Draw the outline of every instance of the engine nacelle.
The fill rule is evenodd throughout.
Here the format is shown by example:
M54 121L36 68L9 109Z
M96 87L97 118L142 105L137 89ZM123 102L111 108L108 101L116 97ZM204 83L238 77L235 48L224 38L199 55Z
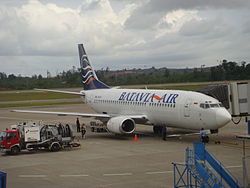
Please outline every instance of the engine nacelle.
M124 116L120 116L118 117L114 117L110 119L107 123L107 129L111 132L121 134L129 134L133 132L134 132L135 128L135 124L134 120L128 117Z

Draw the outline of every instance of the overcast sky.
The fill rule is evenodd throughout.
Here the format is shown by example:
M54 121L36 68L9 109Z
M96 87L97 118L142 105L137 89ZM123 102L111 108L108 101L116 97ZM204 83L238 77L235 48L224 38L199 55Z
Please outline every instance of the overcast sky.
M83 43L90 60L95 68L99 69L108 67L112 70L128 68L147 68L151 67L186 68L198 67L202 65L211 66L216 65L223 59L239 62L243 61L250 62L250 0L244 0L76 0L72 1L66 0L0 0L0 72L28 75L41 74L45 76L48 69L53 74L79 66L77 43Z

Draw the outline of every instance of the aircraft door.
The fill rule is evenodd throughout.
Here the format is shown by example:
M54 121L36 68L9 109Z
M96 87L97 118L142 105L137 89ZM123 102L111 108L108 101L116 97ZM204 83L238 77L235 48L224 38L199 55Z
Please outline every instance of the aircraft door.
M191 99L187 99L184 104L184 117L190 117L191 111L190 107L191 105Z
M207 112L207 109L203 108L200 108L198 112L197 111L198 115L197 117L198 117L197 121L198 121L197 125L198 124L201 126L206 127L207 122L211 122L213 118L213 117L210 116L210 113ZM204 104L204 108L205 106L207 104ZM203 105L202 103L201 105Z
M85 95L85 102L88 102L86 103L91 104L93 101L93 95L87 95L89 96Z

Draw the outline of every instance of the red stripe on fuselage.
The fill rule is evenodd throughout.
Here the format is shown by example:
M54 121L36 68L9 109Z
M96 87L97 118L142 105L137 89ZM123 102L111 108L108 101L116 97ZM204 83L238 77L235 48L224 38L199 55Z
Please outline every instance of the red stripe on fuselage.
M92 77L91 77L86 84L88 85L94 80L96 79Z
M158 97L160 96L154 95L153 98L155 98L157 100L161 100L163 98Z

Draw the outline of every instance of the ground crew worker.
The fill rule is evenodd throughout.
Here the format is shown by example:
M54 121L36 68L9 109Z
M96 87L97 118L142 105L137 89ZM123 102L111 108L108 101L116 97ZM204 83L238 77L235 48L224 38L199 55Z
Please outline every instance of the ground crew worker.
M85 129L85 124L83 123L81 127L81 131L82 139L85 138L86 128Z
M77 132L80 132L80 125L79 118L77 118L76 122Z
M206 129L205 131L203 127L200 131L201 142L202 141L204 143L208 143L209 142L209 138L206 134Z

